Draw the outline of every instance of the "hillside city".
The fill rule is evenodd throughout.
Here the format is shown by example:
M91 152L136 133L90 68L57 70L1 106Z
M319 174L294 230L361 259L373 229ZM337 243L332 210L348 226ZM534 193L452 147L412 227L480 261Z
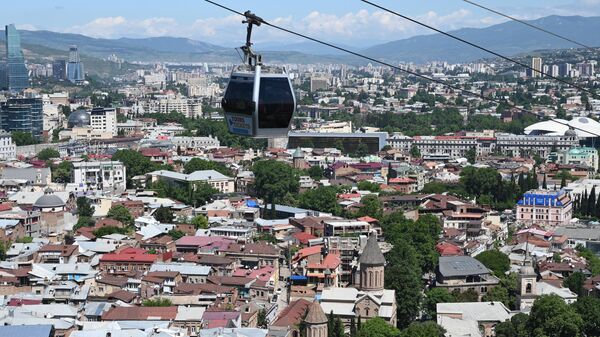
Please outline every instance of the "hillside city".
M230 134L221 105L235 62L132 62L115 53L104 59L85 57L76 44L62 51L63 57L34 55L21 40L21 32L12 23L5 26L5 54L0 61L0 293L0 336L61 337L475 337L600 336L600 178L599 174L600 98L597 94L599 53L581 48L542 50L514 57L527 68L493 57L467 62L394 63L394 68L377 63L285 63L297 104L288 136L263 139Z

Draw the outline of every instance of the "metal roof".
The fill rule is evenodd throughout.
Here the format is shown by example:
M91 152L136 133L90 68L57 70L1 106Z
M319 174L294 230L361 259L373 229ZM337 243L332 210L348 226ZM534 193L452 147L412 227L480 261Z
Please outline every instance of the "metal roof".
M465 276L485 274L490 274L490 271L480 262L474 258L469 256L443 256L439 258L439 271L444 277Z
M16 325L14 326L0 326L0 337L13 337L17 336L40 337L47 337L51 336L53 325Z

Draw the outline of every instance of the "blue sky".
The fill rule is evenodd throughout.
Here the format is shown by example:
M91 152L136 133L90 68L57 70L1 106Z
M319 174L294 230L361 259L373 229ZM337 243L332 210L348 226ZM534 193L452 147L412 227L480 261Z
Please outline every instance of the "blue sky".
M63 32L79 33L91 36L108 38L129 37L167 36L186 37L227 46L236 45L243 39L244 29L238 17L201 0L108 0L98 1L54 0L7 1L0 15L2 23L15 23L20 29L42 29ZM249 9L265 19L293 29L333 41L363 45L404 38L429 32L400 18L390 15L357 0L306 0L300 1L254 0L250 1L218 0L223 4L241 11ZM450 30L465 27L483 27L502 22L506 19L479 9L460 0L427 0L407 1L375 0L381 5L426 22L444 30ZM476 0L482 4L524 19L532 19L553 14L564 15L600 15L600 0L538 0L532 1L502 0ZM256 36L256 42L283 43L298 42L287 35L261 27Z

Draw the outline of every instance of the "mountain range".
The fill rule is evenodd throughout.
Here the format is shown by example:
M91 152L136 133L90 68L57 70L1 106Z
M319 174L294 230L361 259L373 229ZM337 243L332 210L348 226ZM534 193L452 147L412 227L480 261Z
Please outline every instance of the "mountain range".
M157 62L188 62L239 61L239 56L232 47L226 47L191 39L174 37L128 38L110 39L94 38L83 35L45 31L33 31L21 30L21 38L24 45L45 47L45 50L56 50L66 54L70 45L77 45L82 55L98 58L106 58L113 53L128 61ZM467 62L492 56L482 51L436 33L397 40L364 48L340 45L345 48L358 51L372 57L389 61L422 63L429 61ZM540 50L573 48L579 46L533 29L517 22L510 21L483 28L464 28L450 33L505 55L515 55ZM359 63L361 59L313 42L303 42L291 44L264 44L255 46L269 62L309 63L318 62L338 62ZM548 16L536 20L528 21L532 24L568 37L587 45L600 46L600 35L596 34L600 29L600 17L562 16ZM5 36L1 33L0 40Z

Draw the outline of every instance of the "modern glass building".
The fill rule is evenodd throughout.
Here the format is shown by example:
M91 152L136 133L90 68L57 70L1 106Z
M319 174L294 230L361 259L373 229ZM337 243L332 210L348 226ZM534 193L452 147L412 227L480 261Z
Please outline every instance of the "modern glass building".
M71 46L69 52L69 59L67 65L67 78L70 82L77 83L82 83L85 79L83 65L80 59L77 46Z
M41 137L43 130L43 104L41 98L34 98L17 97L13 98L10 98L0 106L1 126L2 129L9 132L16 131L29 132L35 137Z
M20 37L18 32L13 24L5 26L6 59L7 57L7 78L8 90L18 92L30 87L29 77L27 68L26 68L24 56L21 48Z

